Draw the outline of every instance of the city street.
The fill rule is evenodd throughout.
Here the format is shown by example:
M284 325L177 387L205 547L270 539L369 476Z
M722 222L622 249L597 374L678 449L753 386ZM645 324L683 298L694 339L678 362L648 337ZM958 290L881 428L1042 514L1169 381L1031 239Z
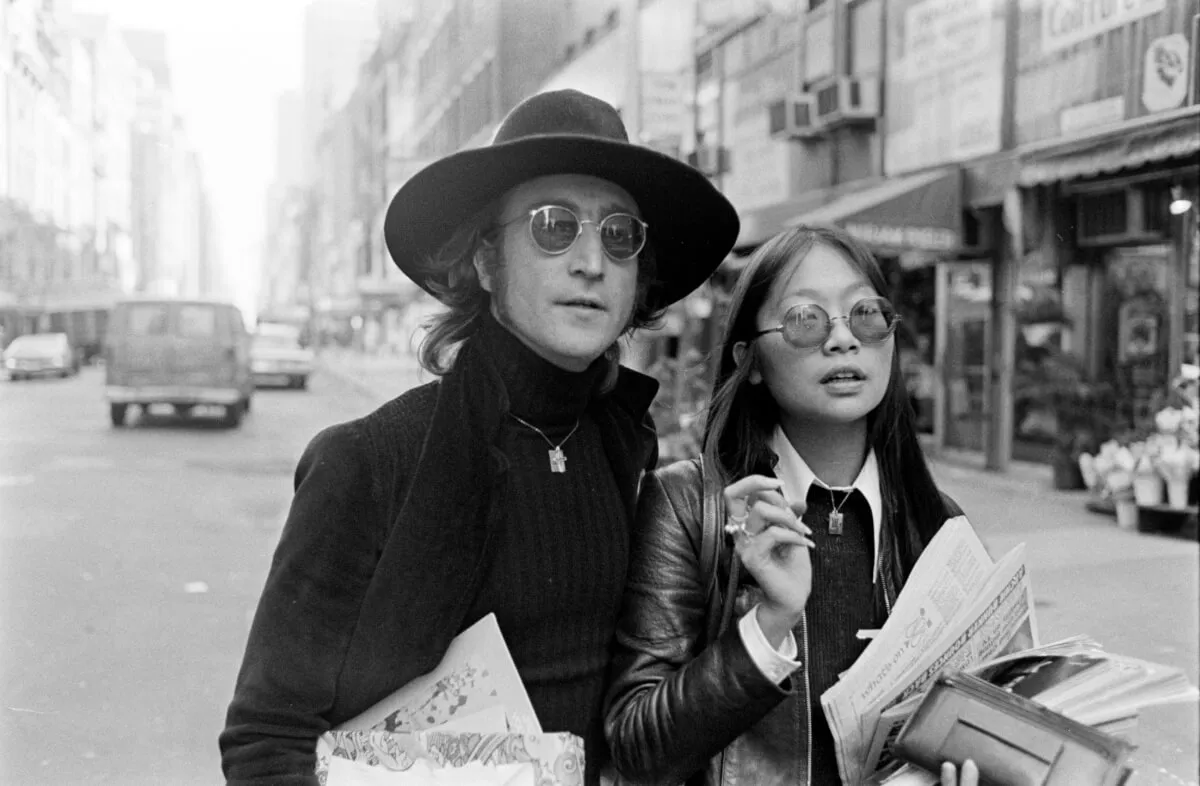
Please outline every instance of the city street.
M0 596L3 600L3 703L0 707L0 784L211 784L220 782L217 742L253 610L290 499L292 474L302 446L323 426L367 412L373 404L352 387L326 375L314 376L309 392L260 390L240 430L226 430L211 422L183 422L168 416L113 430L102 397L103 371L87 368L79 378L0 383Z
M220 782L217 743L250 619L290 498L293 467L305 443L323 426L364 413L416 376L410 371L348 366L315 375L307 392L259 390L242 428L228 431L211 422L132 418L128 429L112 429L102 397L103 371L90 367L77 377L12 383L0 377L0 602L3 610L0 784L210 784ZM1119 531L1111 519L1086 512L1080 495L1052 491L1041 475L1019 468L1000 478L952 463L937 463L935 474L968 514L996 557L1020 541L1027 544L1043 641L1078 633L1090 633L1110 650L1183 667L1194 683L1198 674L1197 545L1191 541ZM1197 705L1150 709L1141 720L1136 784L1197 783Z

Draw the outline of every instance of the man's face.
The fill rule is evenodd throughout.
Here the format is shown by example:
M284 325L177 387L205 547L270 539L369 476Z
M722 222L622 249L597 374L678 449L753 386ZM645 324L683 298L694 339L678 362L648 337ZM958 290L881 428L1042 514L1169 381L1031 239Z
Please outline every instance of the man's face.
M598 223L615 212L640 216L638 206L625 190L608 181L585 175L557 175L528 180L501 198L498 223L502 228L497 241L501 258L499 267L490 275L485 265L475 262L483 286L492 296L492 314L543 359L567 370L580 371L586 368L613 344L630 322L635 303L638 279L638 257L623 261L612 258L601 245ZM566 207L584 222L581 234L565 252L555 255L544 252L532 239L528 215L532 210L549 205Z

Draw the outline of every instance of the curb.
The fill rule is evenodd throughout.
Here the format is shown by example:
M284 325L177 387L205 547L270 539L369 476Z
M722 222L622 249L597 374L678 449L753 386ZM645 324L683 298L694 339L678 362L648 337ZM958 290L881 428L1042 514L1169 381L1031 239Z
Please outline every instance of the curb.
M366 397L380 401L386 401L387 397L372 385L366 382L353 372L335 363L330 362L323 358L318 358L318 364L322 372L334 377L347 384Z

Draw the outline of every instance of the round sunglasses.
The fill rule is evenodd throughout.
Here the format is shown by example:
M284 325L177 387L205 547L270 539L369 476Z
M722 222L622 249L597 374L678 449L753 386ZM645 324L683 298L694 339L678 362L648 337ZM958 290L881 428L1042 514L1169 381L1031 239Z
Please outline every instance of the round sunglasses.
M499 223L500 228L527 218L529 222L529 232L532 240L541 251L549 255L560 255L568 251L581 235L585 224L595 225L603 248L606 254L616 261L629 261L642 251L646 244L648 225L638 217L627 213L613 213L598 221L581 219L569 208L557 205L546 205L529 210L527 214Z
M792 307L785 314L780 325L753 333L753 339L778 331L788 343L797 348L812 348L824 344L832 333L834 321L845 320L852 334L860 341L867 344L882 343L893 333L900 319L889 300L882 297L872 297L863 299L854 304L848 315L831 318L823 308L814 304L803 304Z

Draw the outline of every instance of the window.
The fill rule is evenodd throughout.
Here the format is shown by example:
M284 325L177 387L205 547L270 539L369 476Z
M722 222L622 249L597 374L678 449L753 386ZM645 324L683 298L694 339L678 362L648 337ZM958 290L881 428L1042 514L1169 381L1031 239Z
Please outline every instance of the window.
M167 309L165 305L151 304L130 306L128 314L129 331L132 335L153 336L159 336L166 335L167 329Z
M207 338L215 335L217 314L215 307L203 305L182 305L179 310L179 336L187 338Z
M834 74L834 19L832 14L826 14L817 18L809 18L805 31L804 78L807 83L815 82Z
M881 69L882 35L882 0L864 0L848 7L849 19L849 56L848 71L852 76L878 74Z

